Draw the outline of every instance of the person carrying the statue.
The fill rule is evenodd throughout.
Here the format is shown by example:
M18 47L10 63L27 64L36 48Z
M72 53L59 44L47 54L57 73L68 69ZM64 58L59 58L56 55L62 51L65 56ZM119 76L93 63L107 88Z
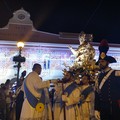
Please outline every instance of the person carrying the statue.
M60 120L80 120L80 115L79 111L78 106L80 91L78 88L79 86L76 84L73 72L69 71L65 71L64 74L64 76L62 80L63 84L62 88L63 94L62 92L60 107L61 107L60 116Z
M80 80L81 78L79 85L80 95L79 102L78 107L79 105L80 116L81 120L95 120L95 116L94 112L95 113L94 109L94 105L95 95L94 86L92 85L90 85L90 80L91 78L89 74L88 73L84 73L81 77Z

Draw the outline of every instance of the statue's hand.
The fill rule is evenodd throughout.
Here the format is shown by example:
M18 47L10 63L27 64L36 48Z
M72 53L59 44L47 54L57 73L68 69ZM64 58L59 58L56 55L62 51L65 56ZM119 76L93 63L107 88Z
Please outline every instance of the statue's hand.
M71 49L72 49L72 46L69 45L68 48Z

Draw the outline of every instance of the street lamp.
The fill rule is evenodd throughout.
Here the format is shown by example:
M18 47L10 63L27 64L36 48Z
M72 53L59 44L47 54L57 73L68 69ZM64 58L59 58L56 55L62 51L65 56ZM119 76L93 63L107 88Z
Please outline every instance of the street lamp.
M24 43L23 42L19 42L18 41L17 46L19 49L19 54L18 55L13 57L13 61L16 62L17 62L17 67L16 65L17 69L17 88L19 85L19 75L21 64L21 62L25 62L25 57L23 57L21 56L21 52L24 46Z
M18 41L17 46L19 49L19 53L20 55L23 47L24 47L24 43L23 42L19 42Z

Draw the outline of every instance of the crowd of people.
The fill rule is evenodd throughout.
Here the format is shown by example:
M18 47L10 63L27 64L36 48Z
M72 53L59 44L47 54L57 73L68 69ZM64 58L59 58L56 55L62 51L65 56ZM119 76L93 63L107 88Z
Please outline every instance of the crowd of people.
M40 76L42 70L42 66L38 63L33 64L32 72L30 72L26 77L26 71L23 72L21 77L22 81L14 94L10 91L10 80L7 80L5 84L1 84L0 93L0 112L1 120L120 120L120 71L118 70L114 70L110 67L109 66L110 63L113 63L117 61L112 57L107 55L107 54L106 50L102 48L102 52L100 49L100 54L98 62L95 64L98 64L99 68L98 83L96 88L95 84L90 84L91 77L90 74L85 73L80 76L76 80L75 74L74 72L69 70L64 72L64 76L63 76L62 80L52 80L44 81ZM51 84L53 88L50 91Z
M24 98L23 91L21 91L21 87L23 82L26 75L26 71L24 70L21 74L21 76L18 84L14 86L10 79L7 79L5 83L1 83L0 88L0 120L13 120L15 118L16 120L18 116L18 114L14 115L16 114L14 113L21 113L17 111L19 111L21 106L22 106L22 102ZM16 115L16 118L15 117Z

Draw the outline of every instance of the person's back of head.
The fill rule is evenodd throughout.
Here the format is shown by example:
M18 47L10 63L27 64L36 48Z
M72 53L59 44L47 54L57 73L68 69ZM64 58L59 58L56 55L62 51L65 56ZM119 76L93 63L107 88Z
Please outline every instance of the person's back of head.
M26 75L26 70L24 70L21 74L22 77L25 77Z
M7 79L5 83L5 86L9 86L10 84L10 79Z
M0 86L1 88L6 84L3 83L2 82Z
M1 83L1 89L5 89L5 84L3 83Z

